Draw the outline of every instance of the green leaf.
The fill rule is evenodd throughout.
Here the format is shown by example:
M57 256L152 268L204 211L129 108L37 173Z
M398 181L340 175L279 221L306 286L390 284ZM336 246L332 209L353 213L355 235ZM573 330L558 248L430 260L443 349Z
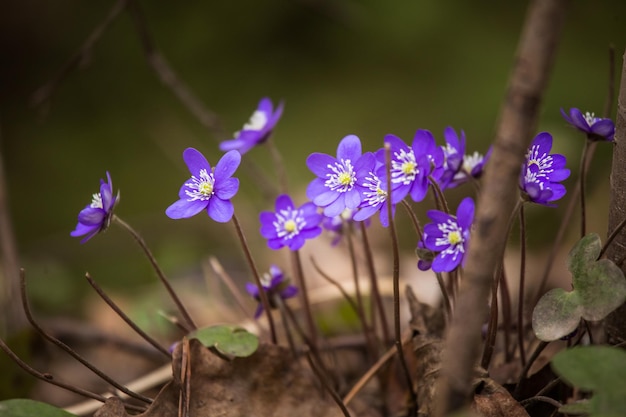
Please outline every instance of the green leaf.
M190 338L196 338L203 344L208 347L214 347L221 353L238 357L246 357L251 355L257 350L259 342L257 336L240 327L225 325L218 325L205 328L199 329L189 335Z
M552 341L563 337L574 331L581 318L592 321L597 321L602 319L626 301L626 280L622 271L609 259L596 260L601 250L601 241L597 234L593 233L587 235L580 240L570 252L567 264L572 276L573 291L568 292L562 289L554 289L545 294L538 302L533 312L532 325L536 335L541 341Z
M552 367L566 382L580 389L593 392L593 396L588 402L578 404L579 408L569 404L562 410L569 411L588 410L590 417L622 417L626 415L626 372L626 351L613 347L595 345L597 346L588 346L576 347L559 352L552 360Z
M76 415L69 413L64 410L45 403L40 402L27 399L9 399L11 400L0 401L0 416L5 417L76 417Z
M538 339L545 341L550 341L559 339L573 332L578 326L582 312L582 308L578 296L577 292L568 292L560 288L556 288L551 290L540 299L534 309L532 319L532 327Z

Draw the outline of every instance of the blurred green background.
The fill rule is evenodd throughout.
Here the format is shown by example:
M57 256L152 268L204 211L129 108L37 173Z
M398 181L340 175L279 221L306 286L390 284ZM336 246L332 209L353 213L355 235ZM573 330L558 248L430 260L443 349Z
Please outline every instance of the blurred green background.
M395 133L409 142L417 128L430 129L441 143L444 126L466 130L469 151L485 151L491 141L528 2L475 1L269 0L262 1L142 2L148 27L164 55L178 74L210 109L219 115L227 132L239 131L263 96L285 100L285 111L273 137L283 156L297 203L304 202L304 186L312 178L303 161L313 151L334 154L338 141L347 134L358 134L366 151L380 148L384 134ZM212 163L220 157L216 141L161 83L148 66L129 16L123 12L106 31L88 59L58 87L45 109L28 105L34 91L52 78L114 5L114 1L24 0L0 4L0 125L10 207L21 264L28 270L33 298L39 308L60 314L77 312L87 288L82 277L87 270L105 286L132 293L157 280L131 238L115 227L84 245L69 236L79 212L90 200L108 169L122 198L116 212L141 232L168 274L175 275L196 267L209 253L218 256L224 263L245 271L232 225L215 224L203 214L181 222L168 219L163 210L177 198L178 189L188 174L180 154L188 145L200 149ZM571 169L576 172L584 138L565 126L558 109L573 107L602 113L607 90L609 44L615 44L617 80L626 39L626 3L622 0L595 2L576 0L571 3L551 82L542 109L540 129L554 133L556 149L572 158ZM273 208L250 179L241 174L242 192L233 200L258 259L270 254L258 232L257 211ZM601 228L605 211L611 146L600 148L589 186L603 197L595 202ZM245 155L273 175L268 149L259 148ZM546 235L555 229L561 208L530 211L547 220ZM545 236L538 232L529 238L543 243ZM449 195L457 200L467 189Z

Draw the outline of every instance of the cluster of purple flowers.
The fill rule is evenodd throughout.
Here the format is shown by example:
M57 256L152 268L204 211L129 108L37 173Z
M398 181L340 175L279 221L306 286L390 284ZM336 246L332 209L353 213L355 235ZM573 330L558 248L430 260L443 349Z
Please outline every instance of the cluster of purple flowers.
M437 145L433 134L427 130L417 130L410 145L397 136L390 134L384 137L384 147L374 152L363 152L360 139L354 135L348 135L339 142L335 156L315 152L306 159L306 165L316 177L309 184L306 191L309 202L296 206L290 196L284 194L275 199L275 211L265 211L260 214L260 232L271 249L286 247L294 251L299 250L307 240L320 236L323 227L336 234L332 244L337 244L347 222L367 221L378 212L381 224L386 227L390 224L389 213L395 214L395 206L407 197L416 202L423 201L430 186L445 190L479 178L490 156L491 148L484 156L476 152L467 155L465 133L449 127L444 130L445 145ZM241 161L241 155L268 139L283 113L283 102L274 109L271 99L263 98L247 124L229 140L220 143L220 149L226 152L213 168L199 150L188 148L182 154L192 176L180 188L179 199L166 209L166 214L173 219L189 218L204 210L216 222L229 222L235 211L231 202L239 188L239 180L233 176ZM474 214L474 201L468 197L459 204L455 215L433 209L427 213L431 222L424 227L424 234L418 245L418 253L424 255L419 264L420 269L432 268L435 272L450 271L462 264L469 240ZM523 200L549 206L566 194L563 182L570 174L564 155L551 154L552 136L545 131L535 137L530 146L520 173L519 185ZM71 236L85 236L83 243L108 227L113 215L112 211L119 198L113 195L111 179L107 171L107 182L101 180L100 192L94 195L93 202L80 212L77 225ZM613 122L573 108L567 113L561 110L566 121L595 141L613 141L615 128ZM282 284L283 276L275 267L265 288L269 291ZM296 294L292 286L281 287L279 293L283 298ZM257 286L248 289L253 296L258 296Z

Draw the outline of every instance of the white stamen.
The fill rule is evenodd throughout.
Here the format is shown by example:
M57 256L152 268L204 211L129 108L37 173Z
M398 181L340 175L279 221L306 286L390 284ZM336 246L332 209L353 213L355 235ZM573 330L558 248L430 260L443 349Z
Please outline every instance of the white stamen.
M363 194L364 197L363 200L367 205L372 206L376 206L385 202L387 198L387 192L381 188L381 180L373 173L370 171L364 181L363 186L367 188L370 191L364 191Z
M103 207L102 199L100 193L94 193L92 199L91 208L97 208L102 209Z
M281 210L276 213L276 221L273 222L278 237L290 239L299 234L300 230L306 225L306 223L299 210L295 210L291 208Z
M339 162L337 162L333 165L330 164L326 167L332 171L332 173L326 174L327 179L324 184L324 185L332 190L341 193L349 191L352 189L356 180L356 175L350 159L343 159Z
M399 152L394 152L394 157L391 162L391 180L393 184L401 183L407 185L414 181L415 177L419 172L419 168L412 148L408 153L403 149Z
M208 173L206 169L200 169L199 178L195 176L191 176L191 181L184 184L189 189L185 190L185 194L189 197L188 201L194 201L199 200L204 201L209 200L214 193L214 185L215 181L213 173Z

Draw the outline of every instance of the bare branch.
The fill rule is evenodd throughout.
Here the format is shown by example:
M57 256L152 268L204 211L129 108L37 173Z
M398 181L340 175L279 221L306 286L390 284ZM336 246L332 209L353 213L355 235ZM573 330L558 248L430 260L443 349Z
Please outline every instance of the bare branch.
M78 50L70 58L50 81L38 89L31 97L31 105L37 108L41 107L49 101L54 92L65 78L82 64L91 54L93 49L110 25L114 22L117 17L127 6L127 0L118 0L111 9L103 21L98 25L94 29Z
M520 39L513 69L497 127L493 153L486 169L482 190L478 200L475 227L470 244L464 279L461 283L458 301L446 341L439 395L438 416L460 408L467 402L475 365L478 361L480 349L480 328L485 319L485 307L496 266L501 260L506 241L507 220L519 196L517 182L524 155L536 127L539 109L552 67L568 0L535 0L530 4Z

